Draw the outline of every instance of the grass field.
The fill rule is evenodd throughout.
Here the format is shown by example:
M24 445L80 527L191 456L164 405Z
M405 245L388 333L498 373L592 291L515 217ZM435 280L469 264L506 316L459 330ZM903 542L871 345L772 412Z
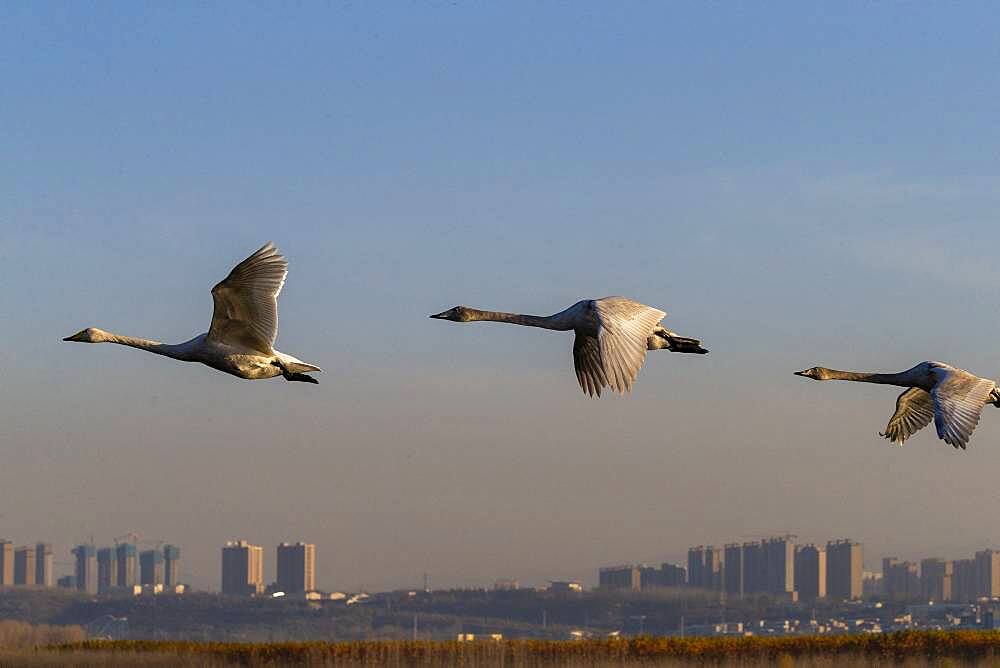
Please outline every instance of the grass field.
M839 666L1000 666L1000 632L908 632L882 635L774 638L639 638L618 640L459 642L405 641L368 641L337 643L291 643L259 644L128 641L92 641L31 649L0 651L0 665L149 666L266 666L289 665L328 666L507 666L511 667L576 666L596 667L658 665L770 665L814 667Z

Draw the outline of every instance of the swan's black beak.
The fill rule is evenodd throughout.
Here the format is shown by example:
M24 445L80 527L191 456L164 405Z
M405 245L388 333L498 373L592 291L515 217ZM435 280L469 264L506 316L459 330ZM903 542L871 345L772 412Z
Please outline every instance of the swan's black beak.
M797 376L808 377L807 372L807 371L803 370L805 371L799 371L793 373Z
M447 311L436 314L430 315L429 317L433 319L445 319L448 313L448 311Z
M84 338L85 330L77 333L73 335L63 338L62 341L73 342L85 342Z

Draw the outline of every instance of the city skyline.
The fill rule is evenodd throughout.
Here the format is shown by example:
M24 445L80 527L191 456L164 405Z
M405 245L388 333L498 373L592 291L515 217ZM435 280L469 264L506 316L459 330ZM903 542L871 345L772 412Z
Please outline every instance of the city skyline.
M819 550L811 556L819 573L827 572L830 548L838 545L858 546L859 554L853 557L861 564L855 575L882 574L888 566L909 568L915 580L905 585L886 583L890 590L926 592L922 577L926 566L946 574L967 591L977 585L963 583L962 564L975 562L979 554L1000 554L994 543L981 545L966 554L956 550L930 554L925 551L905 557L876 555L860 550L865 541L838 538L806 540L797 534L783 534L746 542L727 542L689 547L682 553L655 559L621 559L612 566L591 566L586 575L567 577L565 568L536 580L522 578L507 568L483 581L468 583L444 573L422 573L403 589L421 589L433 580L437 588L484 587L508 580L530 587L543 587L552 582L581 582L586 588L606 585L600 573L608 570L615 587L622 587L623 578L634 588L684 585L724 591L733 596L742 589L746 594L796 592L801 597L800 553L805 549ZM82 573L92 574L92 593L108 593L112 590L131 589L133 585L162 585L167 588L179 584L202 591L222 593L222 578L193 571L180 558L183 551L175 544L141 539L131 532L106 545L101 540L75 545L67 550L70 561L58 559L52 543L21 544L0 537L0 587L3 583L3 555L10 552L10 586L17 586L18 551L30 549L35 578L48 578L49 586L57 586L56 580ZM317 567L317 545L308 541L282 541L272 546L260 545L250 540L225 540L221 548L253 548L256 554L242 566L259 574L259 593L269 588L299 592L298 586L281 586L282 550L291 558L286 565L302 585L302 591L387 591L378 587L338 582L338 575ZM710 565L702 576L696 572L692 581L692 555L699 550ZM822 598L830 584L825 576L815 586L815 598ZM780 571L774 570L774 556L766 566L769 555L782 556ZM855 594L846 598L861 596L861 577L853 585ZM998 560L995 590L1000 597L1000 564ZM939 582L935 591L942 592L953 585ZM106 551L108 563L102 572L101 553ZM78 555L81 550L88 562L81 565ZM757 583L747 573L760 572ZM725 566L740 563L738 571ZM631 576L622 570L637 569ZM157 547L149 549L142 546L152 543Z
M1000 413L987 407L969 450L956 454L926 429L898 449L880 439L895 395L889 388L809 385L791 373L811 365L895 371L932 358L996 378L995 336L1000 290L996 108L1000 105L994 7L778 3L762 7L663 2L630 8L585 1L572 10L547 4L258 6L6 3L0 7L0 69L4 77L0 214L5 335L0 351L0 482L6 498L0 535L54 540L57 562L93 533L104 546L130 527L180 544L195 587L217 587L219 537L240 536L264 547L303 537L324 557L318 586L357 590L420 586L423 574L461 587L508 575L535 584L550 578L592 580L596 567L631 555L656 563L683 559L688 545L796 529L812 539L851 534L873 555L961 557L989 545L1000 449ZM267 239L275 242L291 266L281 297L278 349L304 352L324 369L318 385L245 381L130 350L60 341L87 325L176 343L205 328L212 312L210 286ZM458 304L546 315L582 299L621 294L669 312L665 326L702 337L709 356L651 353L630 397L587 400L571 375L570 335L545 335L495 323L445 327L426 316Z

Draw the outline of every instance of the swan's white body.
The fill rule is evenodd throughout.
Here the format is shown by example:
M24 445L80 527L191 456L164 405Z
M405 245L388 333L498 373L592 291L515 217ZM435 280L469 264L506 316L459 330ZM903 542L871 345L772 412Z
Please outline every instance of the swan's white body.
M575 369L581 389L590 396L600 396L603 388L607 387L619 393L629 392L644 362L646 351L664 349L679 352L703 354L709 352L700 346L700 341L679 336L658 324L667 314L660 310L623 297L606 297L600 299L580 301L565 310L550 316L536 316L480 310L459 306L429 317L460 322L495 321L560 331L574 331L576 335L573 352Z
M288 380L317 383L304 373L322 371L319 367L304 362L274 349L273 344L277 334L277 299L287 274L287 262L272 244L268 243L234 268L228 277L212 288L214 310L210 331L185 342L172 345L151 340L119 335L94 328L89 328L63 340L93 343L113 343L141 349L178 360L199 363L244 379L263 379L282 375Z
M894 385L909 388L898 396L895 411L881 435L892 442L902 446L908 438L934 421L938 437L954 447L965 449L980 419L982 409L988 404L1000 405L1000 391L994 381L976 376L964 370L939 362L928 361L921 363L906 371L893 374L865 373L839 371L822 367L814 367L795 374L817 380L843 380Z

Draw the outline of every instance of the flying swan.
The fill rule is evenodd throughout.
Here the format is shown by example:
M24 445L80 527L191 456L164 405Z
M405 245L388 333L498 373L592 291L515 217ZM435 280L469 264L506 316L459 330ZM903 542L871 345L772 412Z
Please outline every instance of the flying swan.
M895 412L890 419L884 432L878 434L901 446L915 433L934 421L938 437L954 447L965 449L972 434L979 422L982 408L989 403L1000 408L1000 390L993 380L978 377L968 372L940 362L923 362L904 372L889 374L848 372L819 367L813 367L794 374L816 380L843 380L894 385L908 388L897 399Z
M182 361L199 362L215 369L246 379L263 379L282 375L287 381L319 382L305 373L322 371L319 367L304 362L274 349L273 344L277 334L277 299L287 274L287 261L269 241L261 248L236 266L227 277L212 289L214 308L210 330L184 343L172 345L146 339L118 335L95 328L88 328L62 340L67 341L93 343L113 343L137 348Z
M537 316L479 310L460 305L429 317L457 322L494 321L561 331L574 331L576 335L573 350L575 370L581 389L590 396L600 396L604 386L621 394L630 391L644 361L647 350L665 349L674 352L704 354L709 351L701 347L699 340L679 336L658 324L666 316L665 312L623 297L612 296L599 299L580 301L563 311L550 316Z

